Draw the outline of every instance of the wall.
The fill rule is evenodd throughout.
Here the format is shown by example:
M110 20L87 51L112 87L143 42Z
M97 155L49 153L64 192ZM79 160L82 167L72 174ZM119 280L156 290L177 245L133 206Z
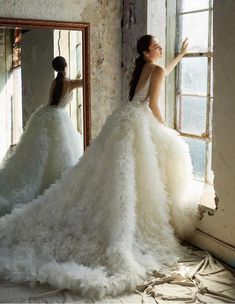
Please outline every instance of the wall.
M123 10L123 25L122 29L123 39L122 44L123 42L122 64L123 68L122 73L123 73L122 92L122 98L123 102L127 102L128 98L129 90L129 83L133 71L136 55L137 57L136 46L137 40L143 35L147 34L147 1L125 0Z
M28 120L35 109L43 103L48 103L48 95L51 83L54 77L53 69L51 67L51 57L52 59L54 54L53 37L53 31L46 29L32 29L22 34L22 54L21 58L22 76L22 96L23 118L23 126L25 126Z
M87 0L83 1L77 0L39 0L35 1L29 0L7 0L0 0L0 6L1 8L0 17L6 17L53 20L83 22L89 22L91 25L91 42L90 46L91 54L91 104L92 126L92 137L94 137L100 130L108 114L121 103L121 33L120 26L122 10L122 0Z
M214 0L214 100L213 123L213 168L215 176L214 185L215 183L215 191L219 199L218 210L214 216L205 216L198 228L203 232L198 232L195 238L194 242L204 248L209 250L235 267L235 205L234 201L235 175L235 96L234 88L235 70L235 37L234 33L235 29L235 0Z

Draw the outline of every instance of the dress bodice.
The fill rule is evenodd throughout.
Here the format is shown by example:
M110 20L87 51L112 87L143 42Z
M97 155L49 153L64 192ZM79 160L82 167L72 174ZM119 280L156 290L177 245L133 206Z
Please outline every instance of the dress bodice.
M65 93L60 99L59 103L57 107L61 107L62 108L66 106L71 100L73 95L73 91L71 90L70 89L70 85L68 85L68 86ZM51 101L51 96L49 99L49 105Z
M148 92L149 94L150 81L152 72L151 72L146 82L144 87L136 93L135 94L132 101L133 102L138 103L136 104L141 104L147 102L149 99Z

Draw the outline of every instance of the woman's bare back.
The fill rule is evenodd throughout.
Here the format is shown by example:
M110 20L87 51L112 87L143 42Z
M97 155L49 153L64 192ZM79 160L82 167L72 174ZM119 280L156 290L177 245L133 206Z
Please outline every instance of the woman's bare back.
M146 85L147 82L149 78L156 66L155 64L150 64L146 63L144 66L140 76L140 78L138 82L135 90L135 94L136 94L142 90Z
M67 92L71 90L70 87L70 81L69 79L65 79L63 85L61 96L61 98L62 100L65 96ZM51 84L50 92L49 97L51 101L52 95L52 93L55 86L56 81L54 80L56 79L54 79Z

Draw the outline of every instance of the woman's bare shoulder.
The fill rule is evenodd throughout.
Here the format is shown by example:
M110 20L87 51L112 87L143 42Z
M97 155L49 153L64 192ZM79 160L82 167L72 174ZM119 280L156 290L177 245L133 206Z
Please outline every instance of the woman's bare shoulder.
M153 78L158 77L164 75L165 75L165 68L160 65L154 65L152 74Z
M154 68L153 66L153 70L160 71L165 71L165 68L163 66L159 65L153 64Z

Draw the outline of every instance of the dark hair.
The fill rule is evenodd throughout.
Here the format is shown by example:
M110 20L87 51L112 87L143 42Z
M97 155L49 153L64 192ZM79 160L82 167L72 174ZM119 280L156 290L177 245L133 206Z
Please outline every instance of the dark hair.
M64 82L65 76L65 68L67 65L67 63L64 57L60 56L58 56L53 59L52 64L53 69L58 72L57 76L55 80L55 85L53 89L52 96L50 104L51 105L57 106L59 103L61 96Z
M137 42L137 52L139 56L135 59L135 66L130 83L129 82L130 87L129 94L129 99L130 101L133 99L135 92L136 87L140 77L141 73L146 61L145 62L144 51L149 51L149 48L151 41L154 37L151 35L143 35Z

